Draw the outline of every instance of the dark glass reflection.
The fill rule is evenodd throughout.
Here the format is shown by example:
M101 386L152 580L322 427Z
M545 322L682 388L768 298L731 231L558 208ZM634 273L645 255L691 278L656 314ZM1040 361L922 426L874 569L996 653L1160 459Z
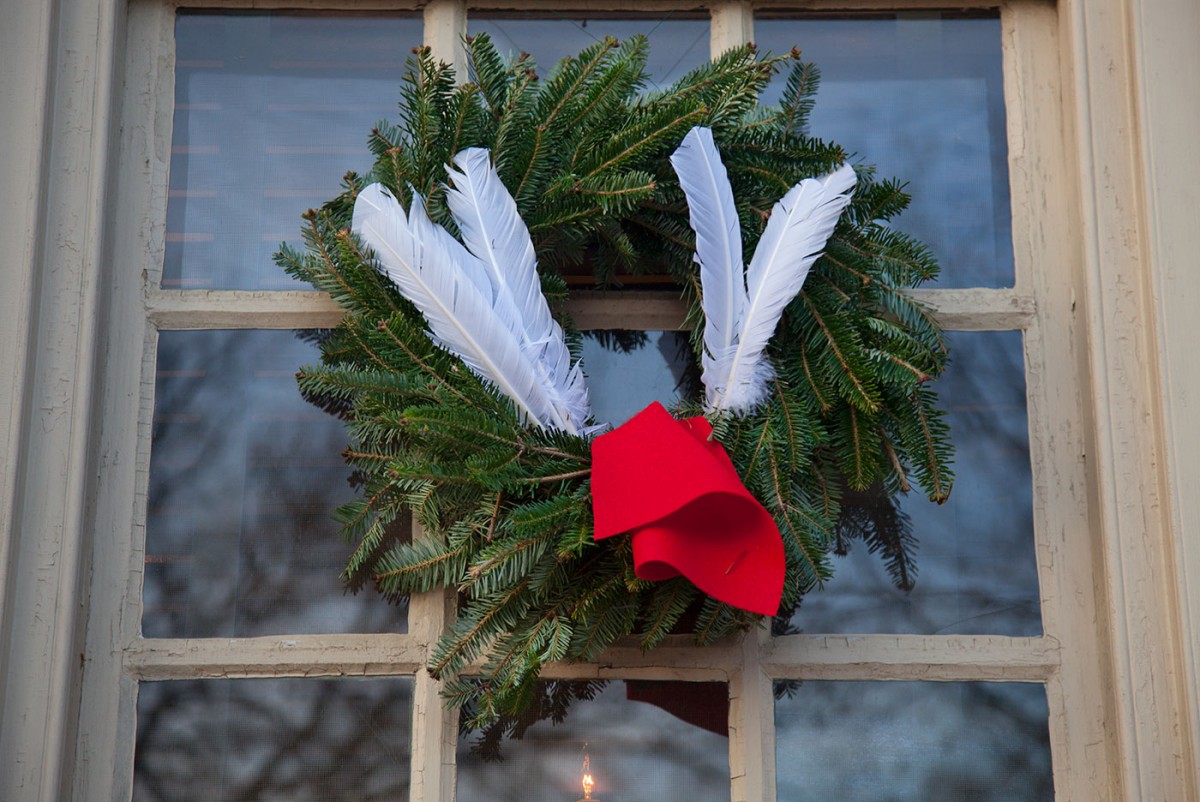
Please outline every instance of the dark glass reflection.
M342 539L331 513L354 495L341 454L347 442L342 422L302 400L294 380L298 366L320 362L312 337L288 331L213 331L167 331L160 333L146 534L146 566L143 596L143 633L149 637L225 637L288 633L404 631L405 610L389 605L370 589L353 596L347 592L339 575L350 548Z
M1047 702L1042 685L1023 683L951 682L850 682L806 681L775 703L777 799L792 802L1039 802L1053 800Z
M563 721L540 720L525 729L521 737L505 740L501 746L502 761L484 759L471 745L480 737L476 734L459 737L457 798L493 802L527 802L538 800L571 802L584 796L581 783L585 753L595 782L593 797L598 802L656 802L687 799L691 802L713 802L730 799L727 738L728 690L723 683L616 681L601 686L593 699L573 703Z
M665 331L596 331L585 333L582 354L594 416L597 422L619 426L655 400L669 408L681 398L691 394L689 389L693 380L692 359L687 332Z
M895 222L898 228L927 243L943 267L939 287L1011 286L1014 280L1001 55L1001 27L998 19L955 19L925 14L890 19L809 19L758 17L755 28L759 48L778 54L799 48L805 60L817 64L822 77L810 121L810 134L837 142L854 154L853 159L877 166L881 177L895 177L907 182L914 202ZM764 94L763 103L776 102L785 82L780 74Z
M806 596L791 623L806 633L881 633L1041 635L1040 609L1033 532L1032 493L1021 333L1017 332L981 333L950 333L951 366L935 386L948 416L956 452L956 480L949 502L937 507L915 491L901 505L912 521L918 570L915 589L908 593L895 589L880 558L855 541L847 557L834 559L834 577L825 587Z
M133 802L341 802L392 802L407 799L410 773L411 679L253 679L215 680L143 682L139 684Z
M626 18L590 17L581 14L559 13L550 18L537 19L525 14L518 16L469 16L468 34L488 33L499 52L515 57L520 52L530 53L538 66L539 74L546 75L560 60L610 36L622 42L636 34L646 35L649 41L649 57L647 68L649 90L665 89L693 69L709 60L709 23L707 18L693 18L675 13L658 16L646 15Z
M163 286L169 288L310 289L276 268L271 258L282 240L300 244L301 213L334 197L347 170L366 171L373 164L366 140L376 121L394 116L404 62L412 47L421 45L421 20L414 17L341 17L256 13L179 13L176 26L175 106Z

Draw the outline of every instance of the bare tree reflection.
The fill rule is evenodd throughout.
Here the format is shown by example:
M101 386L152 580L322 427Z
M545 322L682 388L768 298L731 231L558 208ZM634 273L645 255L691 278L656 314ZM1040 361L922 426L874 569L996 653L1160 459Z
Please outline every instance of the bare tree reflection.
M852 682L807 681L776 705L777 782L778 798L790 802L815 802L833 799L846 802L1041 802L1053 799L1046 700L1043 686L1028 683Z
M139 802L168 802L172 800L212 800L216 802L283 800L334 802L338 800L393 800L406 798L409 779L411 680L245 679L142 683L139 692L134 801Z
M370 592L350 596L339 575L351 547L339 538L332 511L355 493L340 453L347 444L342 422L301 400L293 375L300 365L319 361L316 345L286 331L188 331L161 333L149 499L143 629L149 637L209 637L291 633L403 631L405 613ZM408 536L401 526L394 537Z

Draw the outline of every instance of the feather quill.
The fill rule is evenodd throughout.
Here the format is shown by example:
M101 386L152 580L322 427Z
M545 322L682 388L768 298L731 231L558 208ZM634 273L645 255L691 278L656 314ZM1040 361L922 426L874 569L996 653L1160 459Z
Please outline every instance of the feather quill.
M766 397L773 369L763 353L785 309L800 291L813 264L821 254L850 198L857 176L848 164L818 179L807 179L794 186L773 208L748 269L743 273L739 235L737 252L732 252L728 238L720 233L728 228L727 217L732 214L735 227L738 220L727 175L708 129L694 128L672 160L689 203L692 227L697 231L697 260L701 266L702 305L706 318L703 380L706 387L706 406L711 411L749 412ZM719 227L716 231L704 231L704 225Z
M572 364L561 326L552 317L536 268L536 256L528 229L519 214L516 204L491 164L488 150L472 147L457 154L447 172L454 185L446 193L447 203L468 249L485 268L497 306L515 313L505 320L546 389L552 403L553 425L571 433L582 431L591 415L585 380L580 364Z
M712 404L717 383L716 355L727 353L735 344L739 322L744 314L747 301L743 264L740 223L727 173L714 143L711 130L705 127L693 127L670 158L688 202L690 223L696 235L696 252L694 259L700 267L705 323L702 367L708 402Z
M384 185L372 184L358 194L351 227L374 252L385 272L401 291L424 315L434 342L462 359L472 371L507 395L526 419L546 428L555 425L553 401L505 319L514 313L503 301L495 302L484 266L447 232L428 218L422 197L415 192L408 216Z

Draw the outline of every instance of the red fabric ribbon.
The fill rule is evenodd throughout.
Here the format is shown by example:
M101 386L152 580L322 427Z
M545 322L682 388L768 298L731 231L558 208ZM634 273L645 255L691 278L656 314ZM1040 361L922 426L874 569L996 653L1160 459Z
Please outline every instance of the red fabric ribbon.
M785 559L781 536L769 512L747 491L721 444L709 439L713 428L702 416L677 421L656 401L622 426L595 439L592 446L592 488L595 540L632 531L635 571L642 579L658 581L682 574L706 594L734 606L762 615L774 615L778 610L784 581Z

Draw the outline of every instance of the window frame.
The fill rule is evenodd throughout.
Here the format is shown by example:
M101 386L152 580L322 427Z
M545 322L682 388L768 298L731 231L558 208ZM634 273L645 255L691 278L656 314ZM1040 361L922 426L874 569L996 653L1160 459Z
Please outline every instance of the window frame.
M1016 283L1012 290L930 290L922 294L950 329L1024 331L1039 570L1046 636L1014 639L991 636L758 636L714 649L615 650L606 664L554 667L554 676L620 676L728 679L732 695L730 765L733 799L774 799L771 679L778 678L1038 680L1046 683L1057 799L1195 798L1195 665L1187 663L1180 582L1200 575L1195 554L1176 554L1171 488L1158 463L1166 449L1155 330L1141 318L1153 307L1153 262L1147 241L1146 165L1131 152L1129 130L1138 128L1135 54L1129 52L1129 4L1013 0L1001 4ZM451 799L456 733L421 665L433 635L451 613L441 592L413 600L408 635L266 637L240 640L143 641L139 637L140 565L156 328L296 328L336 319L337 308L311 293L163 291L147 280L162 263L173 76L172 5L114 0L31 22L58 51L85 53L79 65L65 65L45 108L90 121L97 140L80 149L81 130L42 119L45 140L32 151L83 192L72 202L42 177L33 178L41 243L21 263L54 262L65 272L22 271L13 281L23 298L41 298L48 312L8 322L22 348L54 348L36 369L21 351L2 365L7 375L29 380L12 418L31 421L57 381L71 381L67 428L32 435L8 425L12 472L2 476L21 530L4 545L5 638L27 646L5 658L6 693L26 687L48 715L34 724L3 718L5 744L36 739L48 748L38 764L40 798L52 799L68 786L80 800L109 787L114 799L130 798L136 680L208 676L416 673L412 799ZM457 0L436 0L425 7L426 42L439 53L457 53L468 7ZM746 39L754 26L749 3L723 2L712 8L714 49ZM13 567L36 554L59 572L52 582L31 589ZM66 482L64 509L46 512L41 482ZM878 8L880 2L795 2L786 5L823 10ZM316 7L316 2L247 2L229 7ZM64 78L95 72L94 96ZM606 324L604 304L586 298L580 309ZM47 592L55 615L31 624ZM532 0L512 0L506 8L546 7ZM1133 187L1127 202L1110 189ZM893 1L891 9L926 5Z

